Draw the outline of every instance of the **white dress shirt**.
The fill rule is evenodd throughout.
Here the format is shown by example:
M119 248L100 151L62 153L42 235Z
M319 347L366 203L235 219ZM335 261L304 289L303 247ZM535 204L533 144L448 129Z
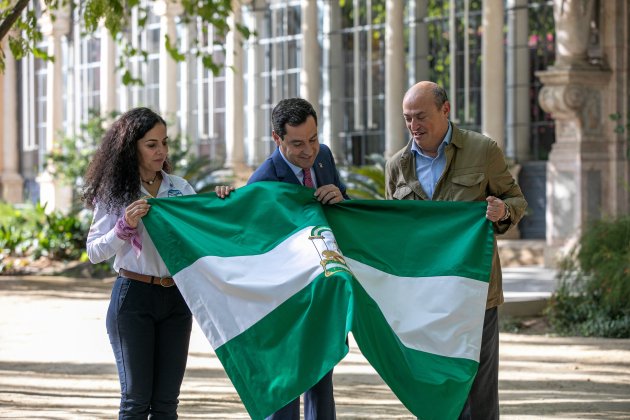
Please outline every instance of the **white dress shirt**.
M124 207L116 214L107 213L97 202L94 211L94 215L87 240L87 252L91 263L98 263L109 259L115 256L113 267L117 273L122 268L132 272L161 277L166 277L170 274L141 221L138 223L137 232L141 238L142 250L138 256L133 249L130 240L122 240L116 235L115 228L116 221L124 214ZM186 180L180 177L162 172L162 181L156 198L195 194L194 190ZM147 190L141 187L141 194L150 196Z
M443 173L446 166L446 161L445 148L450 143L452 135L452 126L449 121L449 127L445 136L438 148L438 153L436 157L431 157L425 154L418 146L415 141L412 143L411 152L415 155L416 173L418 179L423 189L431 200L437 184Z
M279 151L282 157L287 164L294 173L298 179L301 184L304 185L304 178L303 169L296 165L292 163L285 157L280 148L279 147ZM317 184L315 172L311 166L310 170L313 183L313 188L317 189Z

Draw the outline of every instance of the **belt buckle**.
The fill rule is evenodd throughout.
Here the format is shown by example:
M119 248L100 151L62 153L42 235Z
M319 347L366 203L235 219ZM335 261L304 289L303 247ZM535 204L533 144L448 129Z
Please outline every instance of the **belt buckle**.
M175 285L175 283L172 277L160 277L160 281L159 282L160 286L167 288L171 287Z

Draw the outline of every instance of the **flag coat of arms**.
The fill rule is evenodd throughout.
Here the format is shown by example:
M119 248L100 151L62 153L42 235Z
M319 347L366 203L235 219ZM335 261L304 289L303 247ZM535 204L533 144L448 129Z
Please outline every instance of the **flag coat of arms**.
M152 208L143 223L251 417L260 420L283 407L320 380L348 353L346 337L351 331L362 353L409 411L421 419L445 419L458 417L478 368L481 335L494 242L490 222L485 219L485 203L353 200L334 205L321 205L313 196L313 190L287 183L259 182L236 190L225 200L209 194L149 200Z

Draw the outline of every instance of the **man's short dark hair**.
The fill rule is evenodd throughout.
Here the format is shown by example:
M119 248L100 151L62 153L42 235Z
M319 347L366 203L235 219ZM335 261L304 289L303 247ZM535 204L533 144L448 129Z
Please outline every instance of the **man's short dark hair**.
M437 107L437 109L441 109L442 107L448 100L447 94L445 89L441 86L437 84L436 84L433 90L433 92L435 103Z
M317 126L317 115L312 105L307 101L301 98L288 98L280 101L274 108L272 112L272 129L282 140L286 134L286 125L294 127L303 124L307 120L309 116L313 117Z

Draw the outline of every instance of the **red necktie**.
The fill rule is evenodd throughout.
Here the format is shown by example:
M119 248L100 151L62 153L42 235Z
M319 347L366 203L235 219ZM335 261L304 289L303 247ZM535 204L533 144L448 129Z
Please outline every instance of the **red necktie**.
M304 186L311 188L314 188L313 180L311 174L310 168L308 169L303 169L303 182Z

